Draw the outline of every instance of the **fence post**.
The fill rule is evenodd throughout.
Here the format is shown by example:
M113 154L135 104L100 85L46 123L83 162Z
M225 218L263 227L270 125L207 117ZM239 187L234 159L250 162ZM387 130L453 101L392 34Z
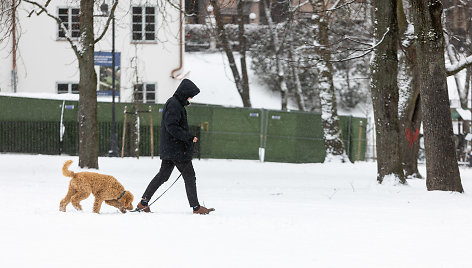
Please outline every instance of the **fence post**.
M348 158L351 158L350 152L352 151L350 150L351 144L351 136L352 120L352 116L349 116L348 125L348 133L347 142L347 146L346 150Z
M264 142L264 109L261 109L260 112L260 135L259 154L259 160L260 162L264 162L265 153Z
M153 130L152 113L152 106L149 106L150 120L150 135L151 141L150 139L151 145L151 157L153 160L154 153L154 149L153 134Z
M359 133L358 144L357 161L361 160L360 159L361 149L362 133L363 122L361 119L359 126Z
M123 130L122 141L122 145L121 158L125 157L124 156L125 137L126 129L126 124L127 110L127 106L125 106L124 111L124 117Z

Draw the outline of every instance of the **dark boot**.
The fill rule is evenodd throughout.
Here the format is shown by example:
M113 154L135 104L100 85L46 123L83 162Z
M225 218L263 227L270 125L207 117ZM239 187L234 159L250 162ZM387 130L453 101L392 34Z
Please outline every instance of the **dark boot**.
M193 214L197 214L204 215L208 214L213 211L215 211L215 209L213 208L208 208L201 206L197 209L199 210L195 210L194 209Z
M140 202L139 202L137 206L137 209L135 210L142 211L147 213L151 212L150 208L148 207L150 206L144 205Z

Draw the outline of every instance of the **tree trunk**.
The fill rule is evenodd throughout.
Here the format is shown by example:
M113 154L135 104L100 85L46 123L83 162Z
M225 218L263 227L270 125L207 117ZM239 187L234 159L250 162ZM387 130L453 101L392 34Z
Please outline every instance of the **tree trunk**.
M96 91L97 81L97 76L94 67L94 39L93 14L94 0L82 0L80 3L80 30L81 36L79 41L80 45L78 56L80 74L79 87L79 166L82 168L86 167L98 169L98 131L97 108L97 95Z
M472 67L468 67L466 73L466 79L465 83L466 95L464 101L461 97L461 106L464 110L465 109L469 110L468 97L469 99L469 92L471 84ZM470 121L465 120L463 123L464 134L470 133Z
M419 172L418 167L418 159L420 144L419 145L420 137L420 129L422 121L421 104L421 100L419 94L419 88L412 88L410 90L407 102L405 107L399 107L399 118L401 131L400 132L400 138L401 160L405 175L407 179L421 179L423 178Z
M383 182L386 176L393 175L398 182L402 183L406 183L401 160L399 135L398 104L399 97L397 81L398 68L397 49L398 42L397 13L397 5L396 0L390 0L388 1L374 1L374 42L376 45L371 63L371 91L374 114L376 133L377 162L378 170L377 179L379 183Z
M231 71L235 80L235 84L238 92L242 100L244 107L251 107L251 104L249 92L249 86L245 87L242 80L236 64L232 49L229 43L228 36L224 27L224 23L223 22L219 4L218 4L217 0L210 0L210 2L213 7L213 11L215 16L216 26L216 32L215 37L220 43L228 59Z
M291 62L290 66L294 82L295 82L295 93L298 109L301 111L305 111L305 104L304 100L303 91L299 75L299 70L297 65L296 67L296 61L298 64L299 60L299 58L295 59L293 46L291 41L289 52L289 61Z
M397 15L399 28L399 32L402 37L399 41L399 45L402 49L399 53L399 72L398 79L400 96L399 103L400 139L401 159L406 178L411 179L415 178L422 179L422 177L418 170L418 161L420 133L419 134L422 121L422 116L420 104L419 85L419 77L416 50L416 45L413 34L410 30L410 25L406 18L402 0L397 0Z
M283 46L278 34L278 30L272 19L271 9L270 5L267 0L263 0L263 7L269 28L269 33L271 37L271 41L274 52L276 73L277 73L277 83L278 89L281 95L281 110L287 110L288 102L288 89L286 83L285 75L281 57Z
M289 26L288 32L289 44L288 52L289 62L289 68L290 68L295 86L295 95L297 103L298 108L301 112L306 110L305 105L302 86L300 81L299 68L300 64L299 63L299 55L295 52L294 43L295 42L293 34L294 30L294 27L298 27L294 17L294 10L292 5L292 1L289 1Z
M128 147L126 148L127 152L126 155L131 157L135 157L139 159L140 153L139 147L140 139L139 130L140 132L139 112L138 114L139 109L139 105L136 100L136 91L134 94L134 99L130 109L128 113L128 120L126 128L128 133L126 133Z
M441 25L442 3L438 0L412 0L412 9L414 13L415 33L417 37L417 54L420 79L421 106L423 113L423 122L427 176L426 183L428 191L435 190L452 191L463 192L454 146L452 125L446 80L446 73L444 53L444 40L442 24Z
M238 37L239 41L240 59L241 66L242 82L242 99L246 100L246 102L249 102L249 106L243 106L246 107L251 107L249 100L250 100L249 91L249 85L247 67L246 55L247 45L245 32L244 25L244 18L243 9L245 1L239 0L237 4L238 20Z
M326 154L325 162L338 161L344 162L348 159L344 151L344 145L341 136L341 131L339 125L339 120L337 112L337 103L334 90L333 75L333 67L331 61L331 54L329 40L329 31L328 24L329 20L327 8L324 4L324 1L311 1L313 8L318 13L314 19L315 28L314 32L315 38L315 42L318 43L318 48L316 48L321 59L318 63L319 75L319 85L322 114L323 137L325 146Z

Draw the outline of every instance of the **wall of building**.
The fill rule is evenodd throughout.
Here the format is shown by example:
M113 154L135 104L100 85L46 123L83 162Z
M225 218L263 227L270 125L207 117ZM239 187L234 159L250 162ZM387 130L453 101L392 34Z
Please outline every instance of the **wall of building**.
M115 51L121 53L120 100L128 102L132 100L133 85L136 81L136 72L138 77L138 83L156 83L157 87L156 101L160 103L165 102L174 92L180 81L170 77L172 70L179 67L179 11L164 1L156 9L157 27L157 39L152 42L132 42L131 33L131 25L132 19L131 6L149 3L148 1L132 0L134 1L121 1L116 10ZM17 92L40 93L57 93L57 83L79 83L78 63L68 41L58 39L58 30L56 22L45 14L28 16L31 6L23 1L18 11L20 41L18 45L17 68L18 77L17 86ZM12 65L11 44L4 44L0 49L0 92L14 92L11 76ZM111 24L106 36L95 47L95 51L111 51L112 43ZM61 3L57 4L53 0L47 10L52 14L57 15L59 7L79 7L79 1ZM106 21L105 17L96 17L95 22L96 37L104 27ZM101 14L97 3L96 14ZM110 0L108 3L110 10L112 5ZM97 65L96 70L99 77L99 69Z

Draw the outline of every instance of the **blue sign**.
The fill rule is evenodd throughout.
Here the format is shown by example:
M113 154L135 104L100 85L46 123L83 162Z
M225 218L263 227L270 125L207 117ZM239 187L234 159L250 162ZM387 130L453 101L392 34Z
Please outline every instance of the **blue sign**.
M96 51L94 54L94 61L96 66L100 66L111 67L112 65L112 53L110 52ZM120 52L115 52L115 67L119 67L120 65Z

